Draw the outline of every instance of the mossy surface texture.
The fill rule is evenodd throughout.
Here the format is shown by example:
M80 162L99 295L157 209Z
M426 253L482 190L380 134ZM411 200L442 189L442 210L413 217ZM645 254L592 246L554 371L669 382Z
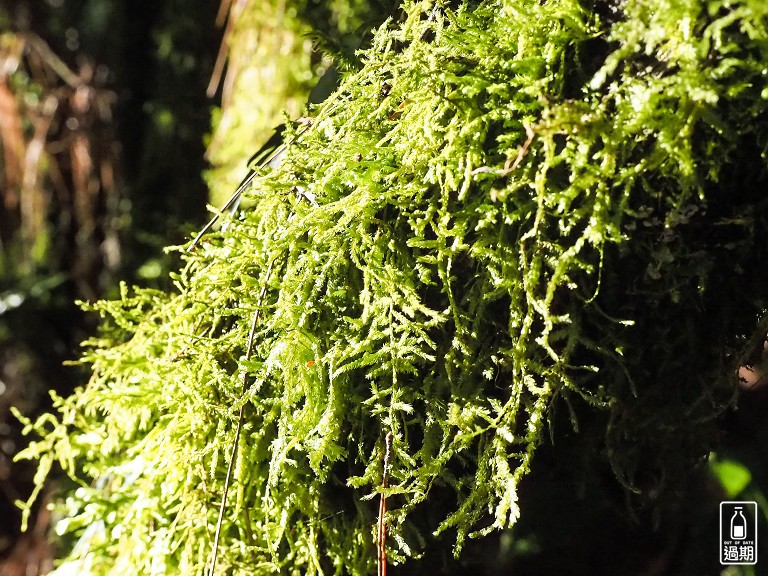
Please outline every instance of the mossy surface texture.
M575 0L404 3L402 16L379 29L359 71L347 75L337 93L313 112L313 125L290 145L282 167L261 173L248 192L249 209L187 253L173 293L126 289L121 300L89 305L105 317L100 336L87 343L84 361L94 366L91 382L35 427L45 437L27 450L47 467L56 460L83 484L65 500L69 518L58 527L79 536L87 526L94 536L69 557L95 574L197 574L209 558L238 410L245 403L245 419L217 563L224 574L370 574L376 567L376 517L386 433L394 434L388 497L389 561L405 562L438 540L451 542L458 556L466 539L510 526L526 508L515 496L519 482L536 462L535 447L550 438L555 413L569 414L575 430L584 416L595 436L595 453L610 463L626 490L648 494L662 489L706 455L714 443L714 420L731 398L739 338L751 331L766 302L766 289L754 269L766 263L766 98L768 94L768 4L761 0L581 2ZM244 358L255 309L261 308L250 361Z

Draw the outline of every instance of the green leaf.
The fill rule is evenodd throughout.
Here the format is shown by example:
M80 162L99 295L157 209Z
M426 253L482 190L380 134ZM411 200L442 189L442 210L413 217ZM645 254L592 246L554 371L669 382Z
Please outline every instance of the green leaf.
M742 464L734 460L726 459L712 459L710 462L710 467L722 486L726 494L727 498L732 499L736 497L744 491L750 483L752 478L750 470Z

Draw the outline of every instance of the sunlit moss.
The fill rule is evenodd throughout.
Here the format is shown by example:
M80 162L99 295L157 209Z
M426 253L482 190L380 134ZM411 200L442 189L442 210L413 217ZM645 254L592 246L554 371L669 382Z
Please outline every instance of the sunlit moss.
M61 462L70 473L80 461L91 478L67 502L72 532L101 523L99 544L71 554L90 557L94 573L198 573L208 561L237 411L245 402L246 416L218 565L235 573L370 574L375 564L375 496L380 489L385 434L395 435L389 485L390 560L401 563L448 536L460 555L465 538L512 525L521 513L517 484L536 462L535 449L549 435L558 408L569 410L574 428L587 418L597 454L609 462L626 489L652 497L704 459L715 439L713 421L731 398L736 343L766 305L766 292L750 268L765 259L765 63L768 59L768 8L761 2L607 2L492 0L447 5L408 1L404 18L379 30L359 72L350 73L276 171L261 173L248 193L254 207L187 253L173 293L125 289L120 300L90 305L105 317L101 335L86 344L94 378L77 396L56 401L60 420L47 418L34 427L46 436L24 454ZM245 361L249 327L257 307L261 309L252 359ZM245 398L240 391L242 374L249 375Z

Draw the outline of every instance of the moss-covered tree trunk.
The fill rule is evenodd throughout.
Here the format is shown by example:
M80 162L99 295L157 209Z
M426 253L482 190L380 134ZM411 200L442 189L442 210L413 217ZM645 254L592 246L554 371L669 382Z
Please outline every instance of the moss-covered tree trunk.
M186 251L173 293L125 288L120 300L87 305L105 317L101 334L88 343L84 359L94 369L91 381L77 396L56 400L59 413L32 426L44 436L25 453L40 458L43 472L56 460L73 476L83 467L83 486L66 497L60 531L81 536L69 559L93 573L194 574L209 566L235 433L242 424L216 558L220 573L369 574L375 569L377 495L387 495L388 560L401 564L449 539L459 557L466 539L510 527L526 509L517 497L520 480L536 466L536 447L559 433L551 426L564 411L576 431L583 422L594 451L586 460L609 462L626 491L652 496L677 483L708 454L716 439L714 422L732 398L741 348L766 305L766 288L754 270L766 263L765 145L768 5L757 1L624 2L467 0L459 2L405 1L401 15L377 30L358 71L349 72L332 98L313 110L310 129L289 128L287 153L280 167L259 172L247 194L251 207ZM386 435L393 436L388 488L382 489Z

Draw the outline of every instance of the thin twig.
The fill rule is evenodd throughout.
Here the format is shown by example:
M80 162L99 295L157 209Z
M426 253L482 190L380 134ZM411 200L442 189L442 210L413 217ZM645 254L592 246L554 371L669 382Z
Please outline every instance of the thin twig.
M393 435L390 430L385 437L385 452L383 465L382 484L382 491L380 495L380 499L378 525L378 576L386 576L387 568L386 537L386 524L385 520L386 508L386 496L384 491L388 486L388 481Z
M217 28L221 28L226 22L226 27L221 40L217 57L206 91L207 98L213 98L221 82L225 65L229 54L229 40L233 32L235 19L230 16L230 7L232 0L222 0L217 14L215 23Z
M526 132L527 138L523 145L519 148L517 155L513 161L511 155L507 160L503 169L499 170L485 166L474 169L469 173L473 176L482 173L495 173L500 177L506 176L517 168L527 154L535 136L533 129L527 123L524 126Z
M251 170L225 204L198 233L189 246L186 251L191 252L199 242L202 237L210 230L219 218L220 214L231 208L239 199L242 194L254 180L261 169L265 167L273 160L282 153L311 127L311 122L306 122L302 129L289 141L276 148L261 161L257 167Z
M213 576L217 558L219 544L228 494L231 482L238 447L244 421L245 404L244 397L243 402L239 410L238 421L227 471L216 527L209 571L209 576ZM260 292L255 312L254 312L246 348L246 361L250 360L252 355L255 336L263 301L267 291L275 260L274 257L270 262L266 271L264 283ZM248 371L244 370L242 381L241 395L244 396L247 391L248 377Z
M75 89L85 84L83 80L78 74L71 70L63 60L57 56L47 43L40 37L35 34L28 33L24 35L24 39L28 45L55 74L71 88Z

